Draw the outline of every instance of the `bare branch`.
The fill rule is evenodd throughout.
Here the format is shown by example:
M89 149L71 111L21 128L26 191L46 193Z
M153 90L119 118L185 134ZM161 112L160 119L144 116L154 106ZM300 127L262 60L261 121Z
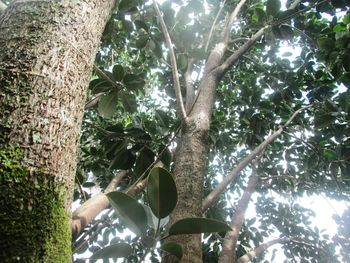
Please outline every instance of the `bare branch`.
M155 0L153 0L153 4L160 22L161 27L165 40L168 49L169 49L171 65L172 67L172 72L175 92L178 106L178 110L181 117L181 119L186 119L187 116L181 92L181 89L179 77L177 65L175 54L170 36L163 18L158 6Z
M238 202L236 209L232 217L230 225L232 230L226 233L222 246L222 250L219 259L219 263L234 262L236 258L235 254L239 233L245 218L245 214L251 197L255 190L257 186L259 181L259 177L256 172L256 168L255 163L257 161L252 161L252 173L250 177L246 188L241 198ZM261 155L256 159L260 159L262 155Z
M214 204L219 197L221 193L223 193L228 185L232 182L245 167L259 154L271 143L276 139L293 120L300 112L309 108L313 106L313 104L308 106L301 108L293 113L293 114L288 121L272 134L264 141L258 146L248 155L240 161L236 167L231 171L229 175L225 177L219 185L203 200L202 207L203 211L207 210L210 207Z
M126 176L127 172L126 171L122 171L117 174L109 184L103 193L99 193L95 195L91 198L85 202L78 208L73 212L72 216L72 220L71 224L73 236L78 236L82 229L92 221L102 210L106 209L109 205L109 201L105 194L114 191L116 187L125 176Z
M280 243L286 243L290 241L290 239L288 238L278 238L262 244L238 259L236 262L239 263L247 263L251 261L253 259L257 257L267 250L267 249L273 245Z
M245 4L246 0L240 0L239 2L233 11L230 15L229 19L227 21L221 36L221 41L226 44L227 44L228 40L229 40L229 36L231 28L243 6Z
M205 52L207 52L214 29L218 19L225 5L226 1L227 0L224 0L224 1L221 6L213 22L211 29L210 29L206 45L205 46Z

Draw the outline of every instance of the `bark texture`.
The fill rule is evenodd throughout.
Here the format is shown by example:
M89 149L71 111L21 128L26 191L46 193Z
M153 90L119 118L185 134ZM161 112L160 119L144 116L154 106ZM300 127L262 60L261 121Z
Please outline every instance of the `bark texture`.
M175 154L175 165L174 176L178 191L178 203L175 209L171 215L170 224L184 218L197 217L202 217L203 182L207 160L208 150L208 139L214 100L215 87L217 86L218 80L214 75L207 74L203 79L200 89L203 96L199 96L194 106L192 111L186 119L182 132L181 140ZM184 254L181 262L194 263L202 262L202 258L201 235L180 235L169 238L168 240L181 244L184 250ZM164 258L163 262L178 262L174 257L168 256Z
M85 93L90 77L95 54L105 25L115 4L115 0L92 0L60 1L38 0L34 1L16 0L0 15L0 201L0 262L71 262L71 236L69 216L75 175L77 149L85 99Z

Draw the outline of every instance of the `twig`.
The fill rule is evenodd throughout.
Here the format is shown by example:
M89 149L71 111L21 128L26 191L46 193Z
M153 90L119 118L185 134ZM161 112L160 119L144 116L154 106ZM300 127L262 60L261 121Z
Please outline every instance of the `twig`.
M181 89L179 77L177 65L175 54L170 36L163 18L158 6L155 0L153 0L153 4L160 22L161 27L163 34L164 35L166 44L169 50L170 55L170 59L172 67L172 72L174 84L174 88L176 96L178 107L179 112L181 117L181 119L186 119L187 116L181 92Z

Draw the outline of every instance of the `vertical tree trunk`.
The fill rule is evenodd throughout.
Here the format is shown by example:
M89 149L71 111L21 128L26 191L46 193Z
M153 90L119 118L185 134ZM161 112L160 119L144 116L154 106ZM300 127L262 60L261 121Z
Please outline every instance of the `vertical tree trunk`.
M181 140L178 146L175 156L175 165L174 176L178 191L178 203L170 218L171 224L182 218L198 217L202 217L203 184L206 165L207 164L209 132L214 101L215 93L215 88L218 82L218 78L213 74L206 74L201 82L200 93L192 111L187 118L183 126ZM184 254L181 262L186 263L197 263L202 262L202 258L201 235L180 235L169 238L172 241L183 245ZM163 261L167 263L176 262L175 257L167 256Z
M115 0L51 0L16 0L0 15L0 237L0 262L71 262L70 211L75 172L77 149L85 99L85 90L88 84L95 55L104 26L115 4Z

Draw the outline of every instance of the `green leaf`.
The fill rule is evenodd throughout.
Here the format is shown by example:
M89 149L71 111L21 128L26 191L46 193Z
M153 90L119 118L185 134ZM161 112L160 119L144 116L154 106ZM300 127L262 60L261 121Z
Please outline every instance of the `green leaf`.
M229 231L232 229L227 224L213 219L201 218L186 218L176 222L170 227L169 231L169 235L190 234L208 233L219 232L224 232Z
M258 24L259 23L265 23L267 19L265 11L262 8L258 7L254 9L254 15L256 16Z
M157 218L153 213L150 207L145 205L143 205L144 210L145 209L147 217L147 220L148 226L152 228L152 229L156 229L158 225L158 221L159 223L159 228L161 228L166 225L169 221L169 216L162 219Z
M151 151L148 147L144 147L139 154L136 160L135 168L135 172L137 176L138 176L142 175L151 164L153 163L155 155L152 150Z
M122 91L120 91L119 94L124 108L127 112L132 113L136 112L137 110L137 104L135 95L129 93L129 94L126 93Z
M330 51L333 50L334 46L334 41L331 39L327 37L322 37L317 39L317 43L319 47L326 50L326 51Z
M290 40L293 39L294 35L294 33L293 29L289 26L285 25L281 25L279 29L280 30L281 38L286 40Z
M268 0L266 4L266 10L267 14L272 16L275 17L276 17L279 12L281 7L281 3L280 0Z
M106 118L110 118L114 115L116 111L116 107L118 98L118 93L117 91L113 91L103 96L100 100L98 104L98 108L97 108L100 115Z
M106 80L98 78L91 81L89 85L89 89L91 89L92 94L96 94L102 92L106 92L112 89L113 87L111 83Z
M324 149L323 152L324 157L328 158L329 159L335 159L337 156L336 152L330 149Z
M142 205L138 201L131 197L121 192L116 191L106 194L112 206L115 210L120 219L124 222L127 227L137 235L142 235L146 233L148 227L147 222L147 216L145 211Z
M120 151L115 155L115 157L108 168L112 170L117 169L121 169L125 170L130 169L133 165L135 161L136 157L134 153L133 153L131 149L124 149Z
M183 255L183 251L182 246L174 242L168 242L164 244L160 247L161 250L166 252L176 257L180 260L181 260Z
M163 218L167 216L172 212L175 207L177 203L177 191L176 186L174 180L172 176L168 171L164 169L159 167L154 167L151 171L148 177L147 192L147 198L151 209L154 214L159 218Z
M145 34L146 35L140 35L138 39L136 41L136 47L139 49L141 49L145 47L149 39L149 36Z
M145 85L145 82L142 77L134 74L126 74L124 77L123 82L128 90L137 90L141 88Z
M113 77L114 80L119 82L122 81L125 74L124 69L122 66L117 64L117 65L114 66L112 71Z
M129 11L134 8L138 5L139 5L139 0L123 0L119 3L118 8L120 12L125 12Z
M114 244L101 249L94 253L90 258L90 260L94 260L108 258L113 258L128 257L132 252L132 248L129 244L125 243L116 243L118 244Z

